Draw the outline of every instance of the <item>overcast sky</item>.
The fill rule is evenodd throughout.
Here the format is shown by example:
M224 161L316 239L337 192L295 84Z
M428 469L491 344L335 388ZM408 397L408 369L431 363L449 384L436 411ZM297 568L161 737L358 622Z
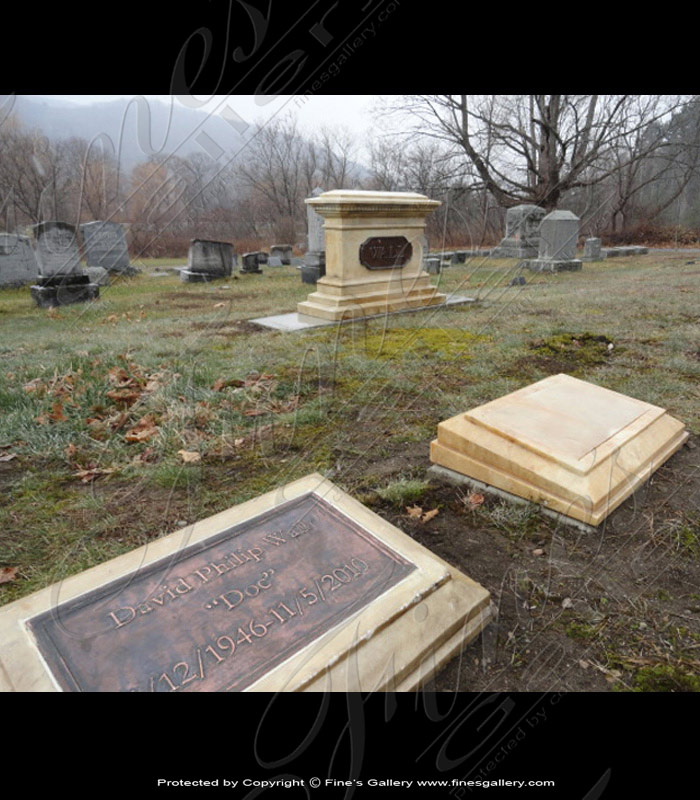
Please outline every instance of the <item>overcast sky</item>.
M356 134L361 136L376 124L370 111L377 95L326 95L300 96L280 95L276 97L247 95L234 95L230 96L216 95L209 99L197 97L192 98L186 103L176 96L160 95L147 95L144 97L166 103L172 102L219 113L226 104L249 124L259 119L266 119L274 113L289 109L294 111L303 129L310 132L322 125L340 125L346 127ZM64 100L84 105L96 102L103 102L130 96L124 95L54 95L49 98Z

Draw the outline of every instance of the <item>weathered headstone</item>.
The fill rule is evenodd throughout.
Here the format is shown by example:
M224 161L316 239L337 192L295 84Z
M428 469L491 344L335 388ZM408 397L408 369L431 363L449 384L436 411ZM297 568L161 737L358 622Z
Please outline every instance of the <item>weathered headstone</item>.
M464 250L458 250L454 252L452 258L452 264L455 265L467 263L466 262L468 251Z
M581 260L585 262L594 262L603 260L601 249L602 242L600 238L590 237L584 241L584 253Z
M273 267L280 267L284 265L282 259L278 256L270 255L268 259L268 266Z
M0 233L0 286L18 286L35 281L38 275L38 266L29 238L18 234Z
M325 220L327 262L325 276L318 280L317 290L297 306L297 313L334 321L442 304L448 299L430 284L430 277L423 269L423 243L426 218L440 203L416 193L335 190L307 200Z
M32 297L39 307L53 307L88 301L99 297L99 287L91 282L88 275L81 265L75 227L67 223L55 221L48 221L32 226L32 231L36 244L36 253L39 269L37 283L30 288Z
M272 245L270 248L270 258L279 258L284 265L291 265L292 261L292 256L293 246L290 244L282 244L280 245Z
M304 263L301 270L303 283L315 284L321 277L325 276L326 260L326 251L324 224L324 219L307 200L307 251L304 257ZM311 192L310 200L323 195L323 190L317 187Z
M87 269L87 273L90 279L90 282L99 286L110 286L109 273L104 267L89 267Z
M260 268L260 264L267 263L268 259L267 254L261 251L253 251L242 254L240 272L247 274L263 274L263 272Z
M542 504L548 509L588 525L596 526L650 477L689 438L684 426L662 408L560 373L439 423L437 438L431 444L431 461L443 468L516 496Z
M539 230L540 224L546 213L545 209L531 204L523 204L507 209L506 214L506 235L497 248L491 249L490 258L516 258L521 259L534 257L538 255L539 243Z
M216 279L230 276L233 272L234 258L234 251L232 243L197 239L192 239L189 246L187 268L180 271L180 280L184 282L205 282Z
M539 272L544 271L557 272L566 270L573 271L582 269L582 261L576 258L576 252L580 221L578 217L570 211L564 210L554 210L544 217L540 225L540 236L538 258L525 261L528 269Z
M79 225L83 239L88 267L101 267L113 273L129 274L136 273L136 269L131 267L125 233L121 224L110 221L93 221Z
M316 473L74 576L0 609L0 691L132 692L295 691L407 691L417 689L473 639L490 620L489 592Z
M441 259L438 257L426 257L424 261L425 270L430 274L440 274L441 270Z

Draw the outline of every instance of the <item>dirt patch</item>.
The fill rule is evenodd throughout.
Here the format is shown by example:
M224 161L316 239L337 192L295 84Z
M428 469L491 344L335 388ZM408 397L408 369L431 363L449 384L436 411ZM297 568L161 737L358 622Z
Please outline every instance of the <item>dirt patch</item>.
M223 335L257 333L264 332L265 328L254 323L243 320L243 321L200 322L192 322L191 329L198 330L225 331Z
M556 374L563 372L576 376L591 368L608 362L613 355L623 351L606 336L586 332L582 333L563 333L527 343L532 354L519 359L512 365L501 373L519 377L528 375L535 371Z
M426 511L437 508L440 512L426 524L375 496L372 508L429 549L485 586L491 593L496 617L479 640L445 668L429 687L439 691L611 691L696 691L700 640L700 453L696 437L655 473L651 480L614 512L596 533L583 533L542 518L535 506L519 507L488 496L476 507L469 506L468 491L434 482L417 503Z

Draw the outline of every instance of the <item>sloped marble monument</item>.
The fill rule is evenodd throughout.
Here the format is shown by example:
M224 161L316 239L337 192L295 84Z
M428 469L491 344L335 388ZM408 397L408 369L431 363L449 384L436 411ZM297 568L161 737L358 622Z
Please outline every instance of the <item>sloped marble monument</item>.
M81 265L75 227L67 223L56 221L48 221L32 226L32 231L36 244L36 253L39 269L38 283L30 287L31 296L39 307L53 307L88 301L99 297L99 287L90 281L89 276Z
M326 275L318 280L317 290L297 306L298 313L333 321L370 316L382 313L442 304L447 297L430 284L430 276L423 269L423 247L426 216L441 204L422 195L412 193L335 190L305 201L325 219L326 261Z
M481 631L490 619L488 591L317 474L312 474L12 603L0 609L0 691L183 692L238 691L407 691L419 688Z
M595 527L650 477L689 438L684 425L659 407L563 374L552 376L440 423L437 438L431 444L431 461L439 466L542 505L548 509Z
M491 250L490 257L495 258L516 258L520 259L536 257L539 251L540 224L546 213L545 209L535 205L523 204L506 209L506 236L497 247Z
M232 243L197 239L192 239L189 246L187 268L180 271L180 281L185 282L204 282L232 275L234 262L234 251Z
M111 273L134 274L139 271L130 265L129 255L126 238L122 225L115 222L98 220L79 225L84 244L88 268L93 267L101 267Z
M38 275L38 267L29 237L16 234L6 233L0 233L0 286L4 287L13 286L20 286L35 281Z
M576 258L576 251L578 239L580 220L573 212L566 210L554 210L543 218L539 230L540 235L538 257L527 261L525 266L532 271L543 272L576 271L582 269L582 261Z

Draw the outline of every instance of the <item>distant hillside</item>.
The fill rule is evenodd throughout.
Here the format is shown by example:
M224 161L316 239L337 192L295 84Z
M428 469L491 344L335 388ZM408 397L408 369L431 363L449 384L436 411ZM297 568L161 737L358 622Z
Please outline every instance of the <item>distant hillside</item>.
M176 151L183 156L193 152L205 152L196 139L202 131L226 152L234 152L245 142L246 138L237 133L231 126L218 116L210 116L205 112L184 108L176 102L170 106L152 99L139 101L120 99L108 102L98 102L89 106L37 96L16 96L12 111L25 126L40 129L51 139L65 138L75 136L90 140L101 134L106 134L113 144L117 155L121 139L121 165L127 170L147 158L155 151L170 153ZM7 101L9 97L0 95L0 105Z

